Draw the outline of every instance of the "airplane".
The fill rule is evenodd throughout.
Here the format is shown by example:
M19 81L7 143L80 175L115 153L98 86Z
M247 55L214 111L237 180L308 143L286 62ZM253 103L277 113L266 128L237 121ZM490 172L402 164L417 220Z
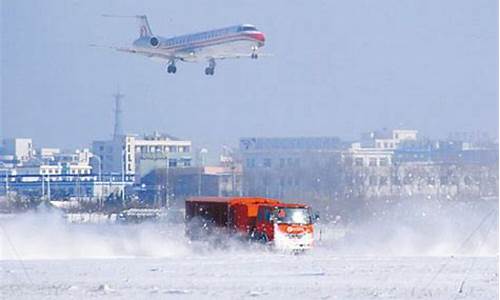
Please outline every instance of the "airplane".
M152 34L146 15L128 16L102 15L106 17L131 17L136 18L139 22L139 37L133 42L131 47L110 47L118 51L142 55L167 64L166 70L170 74L175 74L177 70L176 62L180 61L185 62L195 62L205 61L209 64L205 69L205 75L214 75L217 60L246 57L256 60L259 56L258 50L265 45L265 35L254 26L249 24L244 24L191 34L182 35L169 38L159 36Z

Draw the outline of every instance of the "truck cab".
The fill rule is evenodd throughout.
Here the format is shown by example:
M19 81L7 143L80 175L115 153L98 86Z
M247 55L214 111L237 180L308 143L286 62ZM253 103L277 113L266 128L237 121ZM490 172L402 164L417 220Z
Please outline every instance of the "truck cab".
M290 250L304 250L312 248L314 237L313 217L311 208L305 205L299 204L286 204L282 203L278 205L260 205L258 210L255 228L252 237L266 243L272 242L277 249Z

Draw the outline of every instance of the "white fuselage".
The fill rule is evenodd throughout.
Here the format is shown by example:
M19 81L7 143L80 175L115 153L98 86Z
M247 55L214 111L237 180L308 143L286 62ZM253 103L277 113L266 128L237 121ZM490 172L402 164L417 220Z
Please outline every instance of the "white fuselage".
M230 58L235 58L249 56L256 52L257 49L263 46L265 42L265 38L264 34L251 25L239 25L221 29L179 36L171 38L165 38L157 36L144 36L134 41L133 47L136 53L142 54L151 58L173 61L178 60L195 62L200 61Z

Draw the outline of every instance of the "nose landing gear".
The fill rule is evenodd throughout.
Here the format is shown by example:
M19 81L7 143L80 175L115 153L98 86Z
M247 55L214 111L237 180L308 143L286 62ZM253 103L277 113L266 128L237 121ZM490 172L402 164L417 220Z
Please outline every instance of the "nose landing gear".
M211 59L209 62L209 66L205 68L205 74L208 75L214 75L215 68L216 64L215 65L215 60Z
M258 57L257 51L257 47L253 46L252 49L252 53L250 57L252 58L250 59L257 59Z

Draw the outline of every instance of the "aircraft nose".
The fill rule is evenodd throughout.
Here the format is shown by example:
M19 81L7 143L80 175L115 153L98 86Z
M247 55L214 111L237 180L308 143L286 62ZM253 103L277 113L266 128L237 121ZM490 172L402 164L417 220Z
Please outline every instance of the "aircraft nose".
M266 42L265 41L265 37L264 33L260 32L256 32L248 34L254 39L262 43Z

